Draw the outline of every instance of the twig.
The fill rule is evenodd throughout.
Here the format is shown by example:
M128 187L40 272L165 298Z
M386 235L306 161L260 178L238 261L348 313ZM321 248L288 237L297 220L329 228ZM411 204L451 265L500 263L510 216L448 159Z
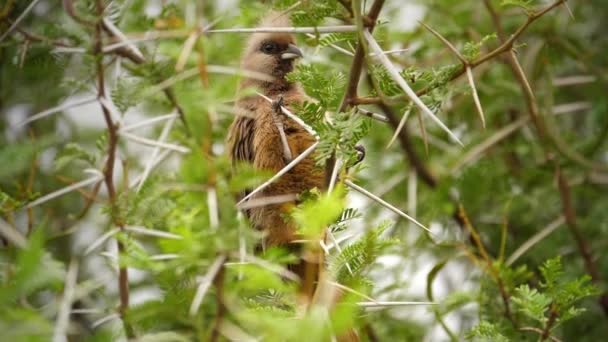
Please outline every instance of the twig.
M152 168L153 169L166 159L173 151L171 150L165 150L153 161L151 169ZM133 179L129 184L129 188L133 187L140 182L143 177L143 173Z
M438 182L435 176L428 169L418 154L411 140L406 126L405 125L398 136L401 147L404 151L407 159L420 177L425 183L431 187L436 187ZM392 127L396 129L400 121L398 120L396 115L390 107L383 103L379 104L379 106L384 112Z
M523 327L518 329L521 331L528 331L535 332L542 335L543 334L543 330L533 327ZM553 336L549 335L550 336L546 336L554 342L562 342L561 340Z
M361 292L344 285L334 281L328 280L326 280L328 283L334 286L346 291L357 295L366 299L370 302L379 302L374 299Z
M91 103L97 101L97 97L86 97L86 98L72 102L63 104L43 111L29 117L22 122L17 125L19 126L23 126L34 121L47 117L47 116L79 106Z
M25 248L27 245L27 238L1 218L0 219L0 235L1 235L16 246L20 248Z
M25 37L25 39L30 41L35 42L45 43L52 46L59 47L69 48L72 47L68 44L58 40L53 40L47 37L40 35L27 31L22 28L16 26L15 30ZM13 23L15 22L11 22L9 19L9 22Z
M427 25L421 21L418 21L421 25L435 36L443 43L444 43L453 54L460 60L463 65L468 65L468 61L467 60L447 39Z
M565 223L565 219L563 215L561 215L551 222L545 227L531 237L518 247L505 262L505 266L510 266L518 259L535 245L541 241L550 234Z
M40 0L32 0L31 2L22 13L12 24L8 29L7 31L3 33L0 37L0 42L2 42L7 36L13 32L13 31L21 22L31 11Z
M300 282L300 277L293 272L279 265L276 265L263 259L247 254L243 257L240 253L231 253L231 256L239 259L243 258L245 261L245 263L250 263L261 267L292 281L296 282ZM241 265L241 262L237 263Z
M345 184L358 192L375 201L402 217L408 220L429 233L432 237L436 235L428 228L417 221L417 220L406 214L392 205L378 197L361 187L355 184L349 180L345 180Z
M530 117L524 116L497 131L485 140L477 145L469 151L450 169L450 173L453 174L457 172L467 165L474 162L480 158L485 151L526 125L530 121Z
M86 186L93 184L104 178L100 173L89 178L79 182L73 184L51 193L41 197L27 204L25 208L32 208L53 199Z
M175 68L175 72L181 72L183 69L193 49L195 44L200 36L200 32L194 30L188 37L184 43L181 51L176 63Z
M119 319L120 317L119 315L114 313L101 318L95 321L91 324L91 327L95 329L96 328L106 323L115 319Z
M261 191L270 185L275 181L288 172L300 162L311 154L315 150L319 143L320 142L316 142L313 144L299 155L283 168L268 180L259 186L238 202L236 206L239 206L249 199L254 195Z
M209 268L208 271L202 279L201 279L198 287L190 307L189 312L190 316L194 316L198 311L206 293L213 282L216 276L221 269L226 259L226 255L222 254L217 257L213 263Z
M389 141L386 146L386 149L390 148L391 144L392 145L399 135L404 126L407 119L408 119L409 115L411 112L411 107L408 107L402 116L402 117L396 129L395 130L393 135Z
M475 83L471 67L467 65L466 70L467 78L472 91L473 99L482 124L482 127L485 128L486 126L486 122L484 113L479 97Z
M357 88L360 80L365 54L365 52L361 38L354 54L353 59L349 73L349 79L346 88L346 92L343 98L340 106L338 112L344 112L351 104L352 99L357 98ZM373 25L367 28L372 32L374 28L375 23L384 4L385 0L375 0L370 9L367 16L372 24ZM355 17L355 12L351 12ZM362 23L357 24L362 27Z
M168 114L159 116L145 120L140 121L130 125L122 126L119 131L119 132L130 131L138 129L142 127L148 126L151 125L178 117L178 115L174 113L170 113L172 114Z
M475 60L469 63L472 70L473 69L498 56L512 49L514 43L525 31L529 25L557 6L564 2L564 0L557 0L557 1L538 12L531 14L526 22L519 27L510 37L510 38L498 47ZM353 97L351 103L354 104L380 104L383 100L379 97L373 97L359 98ZM466 67L464 66L451 75L448 82L456 79L466 73ZM437 87L438 86L431 86L422 89L416 92L417 96L425 95ZM394 97L395 100L405 100L410 98L407 95Z
M219 225L219 219L218 204L216 188L214 186L210 186L207 192L207 201L209 212L209 216L210 226L212 230L216 230Z
M558 311L556 306L554 302L550 307L550 314L542 333L540 337L540 341L542 342L546 340L550 335L550 331L551 329L554 325L557 319L558 315Z
M102 235L97 239L85 250L83 254L86 255L90 254L93 250L97 249L100 246L111 237L120 231L118 228L116 228L109 231L108 231Z
M393 302L383 301L374 301L372 302L357 302L357 305L366 308L390 307L412 306L425 305L437 305L437 303L431 302L425 302L403 301L397 301Z
M553 86L557 87L561 87L577 85L592 83L597 81L598 77L591 75L575 75L577 76L560 77L553 79L552 82Z
M182 146L174 144L168 143L163 142L141 137L134 134L122 131L118 135L138 143L154 147L158 147L170 150L184 154L187 154L191 152L189 148Z
M147 97L152 95L162 90L166 90L177 83L199 75L199 66L186 70L163 81L145 90L142 96ZM218 65L206 65L206 70L211 73L223 74L247 77L269 82L274 80L274 77L263 73Z
M182 236L175 234L163 231L155 230L143 227L133 226L125 226L124 230L138 234L163 238L169 239L182 240L183 238Z
M127 37L109 20L107 18L103 18L103 24L104 30L108 31L112 36L117 37L120 41L125 42L127 41ZM135 45L131 44L127 44L126 46L128 50L133 53L136 59L140 60L143 62L145 59L142 53ZM105 53L105 48L104 51Z
M297 123L302 127L318 141L319 139L318 133L310 126L303 121L303 120L291 112L285 107L281 105L281 110L284 114ZM261 93L257 92L256 93L263 98L271 103L273 102L273 100Z
M295 201L299 196L296 194L285 194L283 195L260 197L250 200L238 206L238 209L243 210L270 205L283 203Z
M369 31L365 30L363 34L369 44L370 48L379 54L379 59L395 82L403 89L413 103L415 104L439 126L455 141L460 145L464 146L463 144L453 132L439 120L431 110L425 105L411 88L400 75L394 66L385 55L381 54L382 50Z
M148 177L152 169L155 160L160 152L160 147L161 146L157 145L152 152L147 162L143 173L137 187L136 192L140 191ZM157 142L160 143L164 143L172 127L175 120L176 114L165 124ZM119 130L119 134L121 133Z
M340 26L330 26L308 27L271 27L249 28L216 29L206 30L205 33L308 33L312 34L319 33L332 33L353 32L357 32L357 26L353 25L344 25Z
M98 24L90 22L81 17L76 12L73 5L72 0L64 0L62 1L63 7L64 9L69 16L77 22L83 25L91 27L91 26L95 26ZM103 12L103 8L102 8L100 12ZM97 13L101 16L102 13Z
M368 117L378 121L385 122L385 123L389 122L388 118L387 117L377 113L375 113L359 107L357 107L357 113Z
M53 342L62 342L67 341L67 333L69 322L71 308L74 295L78 272L78 260L72 259L69 265L66 273L63 293L61 302L59 306L57 318L53 335Z
M114 225L118 226L120 230L124 230L124 226L119 216L119 210L117 202L117 195L113 180L114 170L118 140L118 125L113 122L110 111L107 106L101 105L108 132L107 160L104 170L104 179L110 203L111 217ZM106 98L104 76L103 53L103 32L104 28L103 17L104 8L102 0L95 0L95 7L98 20L95 24L95 37L94 52L96 59L96 66L98 97L99 99ZM131 326L124 317L129 306L129 284L128 271L126 266L119 266L119 273L118 282L120 302L119 312L127 338L133 338L135 335ZM125 250L123 242L117 241L118 250L120 255L124 254ZM70 0L64 0L64 8L67 2L70 7L72 5ZM74 12L70 14L73 18L80 22ZM69 11L69 7L65 8Z
M517 320L513 317L510 306L510 296L505 286L504 281L487 251L478 233L471 223L461 203L456 214L462 224L468 231L470 235L470 238L481 256L486 265L487 271L495 281L502 299L504 307L504 316L512 323L513 327L517 328Z
M600 280L599 273L596 263L592 255L588 244L578 226L576 222L576 216L572 202L570 187L563 175L560 167L556 164L556 176L561 199L565 221L570 231L574 237L580 253L583 258L586 270L589 274L593 282L597 282Z

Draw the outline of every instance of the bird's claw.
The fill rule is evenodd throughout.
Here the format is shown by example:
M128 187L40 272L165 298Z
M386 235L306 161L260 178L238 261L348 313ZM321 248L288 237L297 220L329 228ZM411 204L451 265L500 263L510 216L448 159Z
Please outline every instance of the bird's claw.
M357 160L355 164L355 165L361 163L359 162L363 161L366 155L366 151L364 146L362 145L357 145L356 144L355 149L357 152Z
M279 95L276 100L273 100L271 104L273 111L277 114L282 114L282 108L284 105L284 99L282 95Z

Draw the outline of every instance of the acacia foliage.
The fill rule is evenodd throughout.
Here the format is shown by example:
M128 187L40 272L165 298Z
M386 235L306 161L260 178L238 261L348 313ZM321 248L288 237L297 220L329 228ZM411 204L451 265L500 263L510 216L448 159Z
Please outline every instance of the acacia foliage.
M296 111L319 135L318 160L320 167L335 158L345 161L337 188L329 198L315 191L302 195L303 203L292 216L311 240L319 239L326 226L338 237L351 237L329 252L327 269L332 278L359 293L348 292L335 308L316 307L295 319L295 285L282 279L280 269L295 257L278 248L257 256L265 260L240 264L242 253L252 256L260 237L239 217L233 195L272 176L243 165L233 176L223 146L239 76L214 73L212 64L237 68L245 33L200 35L188 51L186 42L193 29L218 19L217 28L251 27L271 8L288 10L295 27L357 23L356 1L293 1L235 1L235 8L214 2L125 0L103 1L103 16L131 38L147 31L179 33L137 44L145 60L136 60L123 49L99 55L98 11L94 0L72 1L78 21L53 0L42 0L0 44L0 164L0 213L3 237L0 252L0 325L4 338L19 341L47 341L55 334L67 334L71 340L113 340L126 336L153 341L181 341L253 337L270 341L325 340L353 326L364 340L559 340L596 341L605 337L607 260L604 250L608 228L606 186L607 86L605 53L608 41L602 31L608 12L602 1L568 1L569 10L562 4L532 21L508 50L484 60L530 18L555 2L547 1L477 1L419 0L415 8L390 0L385 3L373 34L384 50L408 48L389 57L426 105L460 136L466 147L454 145L440 128L413 105L377 58L367 57L358 92L347 102L359 105L339 113L348 88L353 57L336 50L335 45L352 53L358 43L358 33L298 35L298 42L310 57L288 77L299 82L314 100ZM183 116L132 132L156 140L167 131L166 141L188 148L188 153L173 153L139 186L132 181L146 169L154 148L137 146L122 134L115 143L97 102L64 110L21 127L19 121L49 108L99 94L99 64L103 71L106 93L116 108L123 127L181 109ZM351 179L432 228L432 236L377 204L346 190L344 170L357 158L352 148L360 141L367 147L366 161L348 171ZM440 40L420 25L404 27L405 10L424 9L423 21L454 45L471 67L487 127L481 125L461 61ZM112 195L102 179L28 210L27 204L68 185L93 176L86 169L107 170L107 157L111 148L116 150ZM6 32L31 2L6 0L0 6L0 32ZM384 301L433 301L438 305L385 307L380 310L362 309L355 302L370 300L360 294ZM191 313L198 290L217 261L224 261L197 310ZM120 299L118 269L128 269L129 304ZM396 143L386 147L402 116L410 113ZM362 108L388 117L388 123L359 114ZM28 238L23 245L5 235L15 229ZM69 329L59 329L67 297ZM512 58L521 64L527 82L519 78ZM128 227L141 227L158 232L154 237ZM76 263L77 277L71 284L68 269ZM114 43L108 32L102 32L104 47ZM170 82L172 97L158 88ZM112 235L100 245L93 243L110 231ZM387 105L368 104L382 98Z

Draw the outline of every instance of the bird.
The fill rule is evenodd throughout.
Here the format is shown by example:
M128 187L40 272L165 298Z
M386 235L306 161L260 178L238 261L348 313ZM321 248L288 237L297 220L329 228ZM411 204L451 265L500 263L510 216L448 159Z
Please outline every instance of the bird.
M238 92L242 93L247 89L253 88L275 102L271 103L259 95L240 96L236 102L236 112L245 114L236 117L229 129L227 142L229 157L233 163L246 162L251 163L255 169L276 173L296 157L316 142L316 138L298 123L282 114L280 107L284 107L294 114L297 106L311 100L304 92L299 84L286 79L286 75L294 69L296 60L304 56L296 44L295 37L288 33L253 33L249 39L242 56L241 70L269 76L271 79L250 77L243 79L239 85ZM298 204L296 199L284 203L267 205L248 209L245 213L254 227L266 234L262 244L266 247L287 246L297 238L296 229L293 222L286 221L284 217ZM315 165L314 154L311 154L271 185L252 197L252 199L283 195L296 195L315 188L325 190L325 171ZM289 27L291 24L288 16L278 12L272 12L258 24L263 27ZM283 144L280 129L284 132L287 148Z
M295 37L288 33L255 33L250 36L241 58L241 69L245 71L268 76L260 78L256 77L247 77L240 82L237 92L243 94L248 89L253 88L266 97L272 99L272 104L259 95L236 96L235 112L238 114L229 128L226 144L229 158L234 165L245 162L252 164L255 169L276 173L285 167L289 162L316 143L316 138L300 124L282 114L281 106L297 115L295 108L313 100L305 94L300 84L290 81L286 78L287 74L294 70L296 60L303 57L302 51L297 47ZM323 271L324 255L318 245L303 248L294 242L301 238L296 232L297 228L292 220L284 219L298 203L297 199L277 204L268 204L243 211L253 226L264 233L263 247L286 247L300 256L296 263L289 265L289 269L299 276L298 305L305 308L313 302L320 275ZM313 152L280 178L263 190L253 195L251 199L285 195L297 195L307 190L316 189L323 191L327 190L325 168L317 167ZM287 13L271 12L259 22L259 27L292 27ZM351 329L338 336L338 341L359 341L357 334ZM237 199L243 198L249 192L243 192ZM365 151L357 149L361 158Z

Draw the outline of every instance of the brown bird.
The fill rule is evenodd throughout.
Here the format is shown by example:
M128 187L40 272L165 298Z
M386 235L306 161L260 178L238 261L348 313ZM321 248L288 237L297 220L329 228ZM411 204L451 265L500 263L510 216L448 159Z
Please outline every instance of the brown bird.
M285 76L294 69L295 59L302 57L302 53L295 44L295 36L285 33L256 33L251 36L242 57L241 69L271 76L273 80L262 80L255 78L244 79L239 86L239 91L252 87L269 98L276 101L272 104L262 97L255 95L239 98L236 104L237 113L246 113L248 116L238 116L230 128L227 141L229 156L233 162L250 162L257 169L276 173L309 147L316 142L315 138L299 124L281 113L280 104L295 113L293 106L309 100L298 84L287 81ZM265 246L283 246L294 240L296 227L291 223L285 222L284 216L296 205L295 201L249 209L246 213L253 225L258 229L266 233L264 241ZM296 195L304 191L314 188L324 189L324 171L315 167L313 154L303 160L286 174L264 190L253 196L252 199L281 195ZM276 13L272 13L259 24L263 27L291 27L288 16ZM284 148L279 127L283 129L289 149Z
M275 101L271 103L257 95L240 97L236 103L236 112L244 114L236 117L229 130L227 148L232 163L249 162L257 169L276 173L316 142L315 138L298 123L282 114L280 107L284 106L295 114L294 105L300 105L309 99L298 84L287 81L285 76L294 69L295 59L302 57L302 53L295 44L295 36L285 33L256 33L251 36L242 56L241 68L246 71L251 71L271 76L273 80L261 80L253 77L244 79L239 86L239 93L248 88L254 89ZM286 246L292 250L297 250L292 242L298 238L294 223L283 218L296 206L296 199L282 204L270 204L249 209L245 213L255 228L265 233L264 246ZM282 195L295 195L314 188L325 190L325 170L315 166L314 154L311 154L275 182L262 191L252 196L253 199ZM300 250L300 261L290 267L301 279L298 300L300 305L308 306L312 302L323 262L323 253L317 245ZM273 12L260 22L260 27L291 27L288 15ZM337 337L338 341L343 342L359 340L354 330L349 330ZM283 130L288 150L283 142L281 130Z

